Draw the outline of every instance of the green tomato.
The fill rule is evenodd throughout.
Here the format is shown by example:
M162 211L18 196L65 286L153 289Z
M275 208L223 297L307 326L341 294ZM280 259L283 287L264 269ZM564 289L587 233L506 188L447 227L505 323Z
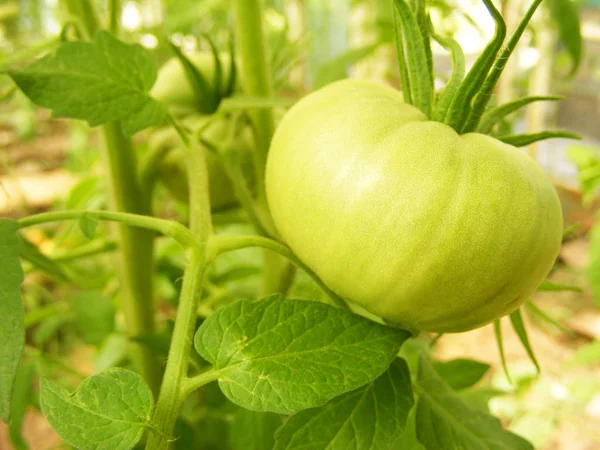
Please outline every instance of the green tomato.
M188 176L185 150L180 147L181 141L173 129L165 128L154 132L149 140L149 147L161 146L170 150L161 163L159 170L159 179L176 200L184 203L188 203ZM222 161L219 156L210 151L205 151L207 168L209 175L209 189L211 208L214 211L225 209L237 205L238 201ZM245 130L236 143L235 151L239 152L240 162L244 175L252 186L253 171L251 149L251 138L249 130ZM214 121L202 135L209 141L220 144L225 140L230 125L225 118ZM211 120L211 116L197 115L188 117L183 120L183 124L193 130L198 130Z
M562 212L556 192L549 178L533 160L520 150L488 136L476 133L460 135L444 124L428 120L418 109L403 102L401 94L390 88L365 81L345 80L330 85L304 98L289 111L275 133L268 158L266 177L267 198L275 224L287 244L333 291L389 322L411 329L439 332L460 332L482 326L517 309L534 291L552 267L560 247L562 232Z
M179 115L202 111L204 105L199 105L195 96L192 86L187 77L184 69L178 58L172 57L163 64L158 72L157 79L150 93L153 97L169 106L172 113ZM211 52L194 52L196 53L186 54L187 58L193 63L209 84L210 88L214 90L214 76L215 70L214 57ZM229 75L229 59L227 55L221 55L222 79L224 85Z

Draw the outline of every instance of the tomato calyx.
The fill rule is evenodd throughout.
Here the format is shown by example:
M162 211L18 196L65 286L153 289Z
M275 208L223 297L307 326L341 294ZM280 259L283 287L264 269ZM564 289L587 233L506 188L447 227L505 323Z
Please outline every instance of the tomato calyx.
M503 120L506 115L534 101L555 101L561 97L529 97L507 104L488 109L488 105L495 87L511 55L542 0L533 0L516 29L506 42L506 24L502 16L491 0L481 0L494 20L496 28L494 36L477 59L470 70L465 75L465 57L460 45L452 38L437 35L433 29L425 4L425 0L418 0L411 2L404 0L394 0L394 25L396 37L396 43L402 88L405 101L421 110L429 119L444 123L460 134L475 132L494 135L494 127ZM445 87L437 96L434 92L431 47L432 38L451 53L453 64L453 74ZM515 146L524 146L541 140L558 137L579 138L577 135L560 131L545 131L540 133L521 135L495 136L500 140Z
M235 52L233 46L233 41L230 40L229 47L229 60L228 62L229 70L224 70L222 58L214 41L208 35L203 34L204 39L209 43L212 55L214 68L213 80L210 82L207 77L182 51L178 46L171 42L169 43L172 49L183 68L186 78L190 84L196 101L197 111L203 114L211 114L216 113L222 100L232 95L235 88L236 78Z

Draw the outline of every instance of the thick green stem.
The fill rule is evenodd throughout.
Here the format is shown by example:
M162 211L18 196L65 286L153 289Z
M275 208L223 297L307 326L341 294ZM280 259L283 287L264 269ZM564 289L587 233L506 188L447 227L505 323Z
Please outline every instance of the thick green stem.
M148 230L135 228L125 225L119 225L118 229L120 249L118 256L121 287L121 306L123 310L127 334L132 337L154 334L154 322L155 310L153 294L153 278L154 274L153 257L153 243L154 233ZM111 203L114 210L150 216L150 201L141 190L137 178L137 163L131 140L124 136L119 123L110 123L104 126L104 134L105 140L104 155L108 169L108 175L111 192ZM136 366L151 388L156 394L160 385L162 369L158 360L150 349L132 341L130 355Z
M247 95L256 97L271 98L273 94L271 75L268 63L265 37L263 27L264 22L263 11L263 0L235 0L234 5L236 25L237 41L241 63L239 72L243 87ZM275 128L275 122L272 108L264 108L250 112L256 140L255 163L258 200L265 199L264 177L267 154Z
M66 6L71 15L79 20L83 26L88 38L94 37L92 36L100 27L100 23L93 5L90 0L66 0Z
M253 97L271 98L273 94L273 87L268 59L266 42L263 26L264 22L263 11L263 0L235 0L234 5L237 40L240 57L240 78L246 94ZM268 228L275 228L269 225L272 221L267 205L264 180L267 155L272 137L275 129L275 122L272 108L266 108L250 112L256 143L256 148L254 156L254 163L256 174L256 187L257 205L262 221L268 224ZM278 292L285 293L293 280L293 268L288 262L283 260L277 255L270 253L264 253L263 282L263 295Z
M186 390L183 386L186 382L191 350L197 317L198 304L201 297L206 259L206 243L211 233L210 204L207 178L208 174L203 150L196 145L187 147L189 188L190 188L190 229L199 240L198 245L194 246L190 252L186 266L173 335L169 351L164 377L153 418L153 423L157 431L151 432L145 450L163 450L169 448L173 431Z
M118 258L121 287L121 302L127 334L132 337L153 334L155 309L153 295L153 243L154 233L144 229L137 229L121 224L118 228L120 250ZM150 216L150 198L143 193L139 186L137 164L132 141L123 134L119 123L112 122L104 126L103 131L105 140L104 155L108 169L107 175L110 188L110 200L113 210ZM150 349L132 341L130 345L130 356L136 366L149 385L153 392L157 393L160 384L162 368L157 358ZM101 27L91 0L67 0L67 6L71 14L83 23L90 37Z

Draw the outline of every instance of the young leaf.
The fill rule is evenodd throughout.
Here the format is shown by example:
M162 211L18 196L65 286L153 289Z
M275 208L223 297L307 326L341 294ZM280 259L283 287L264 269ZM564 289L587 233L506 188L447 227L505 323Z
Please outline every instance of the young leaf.
M93 42L67 42L61 45L55 53L44 57L21 70L13 70L8 73L21 90L37 105L51 109L55 116L86 120L91 126L100 125L110 121L121 121L124 133L129 135L153 125L160 125L166 118L166 108L147 94L158 76L156 65L151 54L138 44L125 44L106 32L98 31Z
M115 308L110 299L103 295L102 291L83 291L76 293L73 297L73 307L75 314L75 324L83 336L83 339L86 344L99 346L114 329L115 315Z
M20 263L21 240L18 234L18 222L13 220L0 218L0 269L0 414L0 418L8 424L10 417L13 388L25 342L24 316L23 303L19 287L23 281L24 275Z
M284 424L282 415L272 413L251 411L243 408L238 408L238 411L234 414L230 429L230 436L231 450L273 450L275 443L275 431Z
M87 239L91 240L94 238L99 222L98 217L94 214L89 213L85 212L81 217L78 222L78 224L82 232Z
M240 301L219 310L207 319L200 327L195 337L195 348L201 356L214 365L214 369L220 372L219 385L226 396L236 404L251 410L293 414L304 409L321 406L333 398L371 382L386 370L402 344L410 335L407 331L383 326L348 311L317 302L285 299L278 294L255 302Z
M527 332L524 324L520 310L517 310L510 314L510 320L514 329L518 336L528 355L532 362L535 366L538 373L540 373L540 367L534 353L528 338Z
M570 132L554 131L545 131L541 132L528 134L522 134L499 136L497 139L510 145L517 147L523 147L538 141L555 138L582 139L579 135Z
M424 40L421 34L417 20L405 0L394 0L395 8L397 12L399 21L401 25L400 30L403 35L403 40L397 43L398 46L403 45L405 46L406 63L408 64L408 76L411 93L410 97L413 105L421 110L427 117L431 117L431 111L433 95L433 89L431 83L432 76L429 72L429 63Z
M413 403L410 375L406 361L397 358L385 373L372 382L355 391L346 394L321 407L303 411L289 418L277 432L274 450L320 450L326 448L333 448L363 450L392 448L393 444L405 430L407 419Z
M490 109L482 115L476 131L483 134L489 134L494 126L508 115L529 104L538 101L555 101L560 100L564 97L558 96L530 96L507 103Z
M421 354L419 361L419 368L415 382L415 390L419 397L416 409L416 423L418 440L428 449L475 449L498 450L533 450L533 446L522 438L504 429L498 419L491 415L466 405L438 375L429 361Z
M455 359L448 361L434 361L433 365L436 371L447 384L454 390L461 390L472 386L481 380L490 368L490 365L473 360L465 359Z
M145 382L138 374L118 367L85 379L71 395L49 379L43 378L40 383L40 406L47 420L64 441L83 450L127 450L133 448L139 441L145 428L149 427L153 404L152 394Z
M58 280L64 281L68 281L72 278L63 266L52 260L42 253L40 251L37 246L25 238L21 236L21 258L33 264L34 266L48 275Z
M36 372L34 363L30 361L21 363L18 371L14 388L11 413L11 420L9 426L9 436L12 444L15 450L30 450L24 439L24 434L23 425L27 408L33 401L33 380Z
M572 0L549 0L548 5L552 16L558 27L558 32L560 39L570 55L572 61L572 65L570 75L574 75L580 65L582 58L583 39L581 33L579 16L577 7Z

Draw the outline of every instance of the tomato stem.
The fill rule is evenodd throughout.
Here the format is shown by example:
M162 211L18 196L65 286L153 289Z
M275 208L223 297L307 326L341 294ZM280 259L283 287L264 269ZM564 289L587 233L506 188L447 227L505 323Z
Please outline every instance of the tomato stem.
M185 269L182 288L164 376L152 421L155 430L151 431L145 450L163 450L169 447L174 426L178 416L181 404L185 397L185 390L181 387L186 383L194 332L195 334L198 307L203 288L204 276L207 260L207 251L206 244L212 232L208 178L204 151L196 141L184 138L188 167L190 207L190 229L197 240L197 245L190 249Z
M154 233L145 229L132 228L121 224L118 228L119 242L118 263L120 268L119 275L122 290L121 301L127 334L130 336L153 335L155 327L154 321L155 311L153 299L153 243ZM103 155L108 168L107 175L110 192L110 202L114 210L129 213L151 215L150 199L142 190L138 179L137 162L132 141L123 134L120 122L110 122L103 127L104 140ZM160 384L162 369L155 355L148 347L132 342L130 346L130 355L136 366L155 394ZM94 6L90 0L69 0L66 5L70 13L83 24L87 34L90 38L101 27ZM138 261L145 261L140 265Z

